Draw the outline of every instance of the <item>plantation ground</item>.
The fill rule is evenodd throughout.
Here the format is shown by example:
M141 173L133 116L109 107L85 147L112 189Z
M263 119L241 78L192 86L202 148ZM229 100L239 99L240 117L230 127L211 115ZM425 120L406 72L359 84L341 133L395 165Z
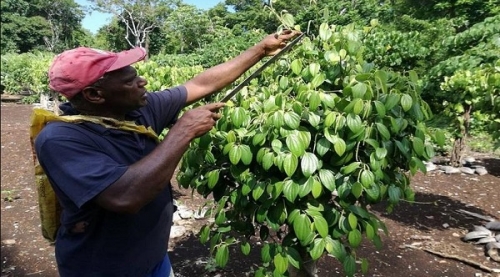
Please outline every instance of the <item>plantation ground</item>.
M383 237L384 247L376 250L371 243L365 242L357 252L358 256L368 258L370 265L369 273L363 276L406 277L443 276L456 277L499 276L499 274L488 274L483 270L466 263L471 262L490 268L500 268L500 264L489 260L485 257L481 246L462 242L460 238L475 225L482 225L484 221L456 211L463 210L500 219L500 159L481 154L475 154L491 173L485 176L469 175L446 175L438 172L426 175L418 174L413 180L413 186L416 192L416 204L403 203L391 214L386 214L383 204L371 208L387 224L390 234ZM57 277L53 247L40 236L38 212L33 177L33 166L28 134L29 117L32 106L7 103L1 103L1 189L2 193L1 210L1 246L2 276L30 276ZM201 245L196 235L188 235L172 242L170 254L176 276L183 277L213 276L228 277L245 276L259 260L260 253L254 248L248 258L237 251L231 253L229 265L225 270L216 270L208 258L207 246ZM342 276L339 263L332 258L326 256L319 261L319 276ZM192 197L190 192L179 188L174 184L175 195L179 203L194 209L201 206L203 200L196 196ZM462 259L464 262L442 257L423 251L422 248ZM192 229L196 230L204 221L190 221ZM412 244L414 248L406 247Z

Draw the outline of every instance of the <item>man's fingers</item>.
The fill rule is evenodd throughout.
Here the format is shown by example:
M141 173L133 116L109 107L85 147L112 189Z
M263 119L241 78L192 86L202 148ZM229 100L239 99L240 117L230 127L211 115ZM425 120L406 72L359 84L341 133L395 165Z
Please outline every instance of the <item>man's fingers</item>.
M221 108L225 106L225 103L219 102L215 103L213 103L207 104L203 106L199 107L202 108L207 109L213 112L216 112Z
M212 113L212 118L215 120L217 120L221 118L221 114L217 113Z

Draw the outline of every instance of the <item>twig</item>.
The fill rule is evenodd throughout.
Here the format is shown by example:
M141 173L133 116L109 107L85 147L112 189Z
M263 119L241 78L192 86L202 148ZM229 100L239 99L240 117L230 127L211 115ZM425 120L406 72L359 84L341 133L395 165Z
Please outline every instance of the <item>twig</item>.
M46 270L41 270L39 271L25 274L28 275L26 276L38 274L43 272Z
M495 221L495 219L491 217L482 215L468 211L462 209L458 209L457 212L465 214L481 219L488 221Z
M490 268L479 263L462 257L439 252L426 248L422 248L416 247L412 245L404 245L404 247L414 249L422 250L426 252L430 253L443 258L453 259L454 260L459 261L466 264L482 270L488 273L490 273L497 272L491 268Z

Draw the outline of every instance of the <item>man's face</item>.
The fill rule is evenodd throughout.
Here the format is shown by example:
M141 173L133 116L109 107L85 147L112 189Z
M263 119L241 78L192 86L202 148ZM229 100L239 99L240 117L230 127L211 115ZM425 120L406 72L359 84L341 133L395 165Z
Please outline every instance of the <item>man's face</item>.
M147 104L147 93L145 87L147 85L147 81L143 78L137 75L136 69L131 66L127 66L127 67L107 73L102 81L100 81L99 88L107 106L114 111L119 112L128 112L144 106Z

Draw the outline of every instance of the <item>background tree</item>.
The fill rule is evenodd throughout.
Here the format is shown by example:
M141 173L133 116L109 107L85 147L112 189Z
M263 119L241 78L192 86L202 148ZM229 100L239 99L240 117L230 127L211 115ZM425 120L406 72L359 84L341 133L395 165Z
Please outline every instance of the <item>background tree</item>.
M54 1L44 0L34 0L32 1L16 0L1 1L1 34L2 38L1 43L2 53L11 52L25 53L34 50L46 50L58 52L63 49L73 47L79 43L76 39L75 33L81 30L81 21L83 17L83 12L80 6L72 0L58 0Z
M130 47L134 47L138 46L148 48L148 36L156 27L161 26L163 21L176 6L180 5L181 1L177 0L93 0L90 1L95 4L93 8L99 11L113 14L117 18L124 24L126 33L124 37Z

